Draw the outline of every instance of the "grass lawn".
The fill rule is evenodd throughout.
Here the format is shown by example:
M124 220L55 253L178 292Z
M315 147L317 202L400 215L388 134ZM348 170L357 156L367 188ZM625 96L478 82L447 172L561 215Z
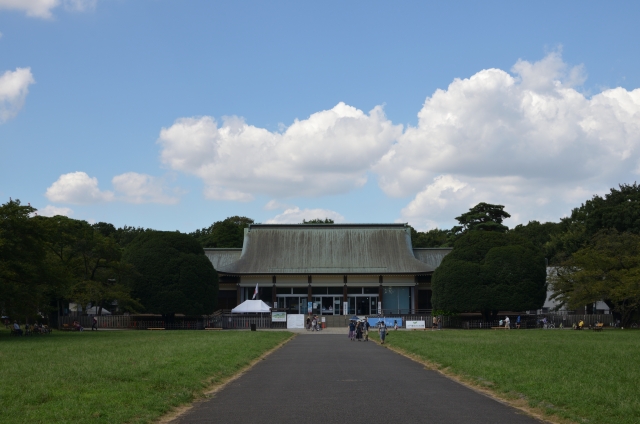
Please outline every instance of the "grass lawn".
M271 348L292 336L286 332L141 331L55 332L49 336L9 337L9 332L3 329L0 333L0 423L48 423L57 422L140 423L153 421L176 406L190 402L202 394L205 388L232 375Z
M531 406L550 414L578 422L601 423L640 423L640 331L626 330L606 330L601 332L561 330L535 330L485 331L446 330L442 331L391 332L388 337L387 344L436 364L439 369L445 369L477 385L484 386L509 399L523 399Z

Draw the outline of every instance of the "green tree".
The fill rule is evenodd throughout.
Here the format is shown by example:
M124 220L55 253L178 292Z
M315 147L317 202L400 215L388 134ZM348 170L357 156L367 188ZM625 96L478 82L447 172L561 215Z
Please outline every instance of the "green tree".
M202 246L191 236L177 232L148 231L139 235L125 250L124 260L133 265L138 274L133 278L134 294L145 307L147 312L158 313L168 316L178 313L192 315L211 314L216 307L218 288L218 277L210 261L205 255Z
M537 248L544 249L547 244L551 241L551 236L560 234L562 230L562 225L559 223L549 222L541 223L538 221L534 220L525 225L519 224L509 231L513 233L520 235L533 243Z
M0 310L12 317L32 317L46 306L46 283L45 260L46 255L42 245L41 231L37 220L31 217L37 210L30 206L22 206L19 200L11 200L0 207Z
M433 298L433 308L456 313L467 312L481 312L487 320L501 310L519 311L524 310L537 309L543 305L546 298L546 267L541 250L525 239L517 235L491 231L469 231L458 238L451 253L446 256L434 273L432 279Z
M618 189L613 188L603 196L595 195L580 206L573 209L570 216L562 219L560 223L561 231L551 235L551 239L545 248L552 264L557 265L569 259L573 253L588 245L595 234L604 229L614 229L619 232L629 232L640 235L640 186L636 183L632 184L621 184Z
M308 221L304 219L303 220L302 224L334 224L334 220L327 218L324 219L324 220L320 218L317 218L309 220Z
M594 235L589 244L573 253L571 257L556 268L550 279L554 299L571 309L575 309L602 300L619 316L624 326L628 324L632 317L640 308L640 235L629 232L620 233L614 229L600 231Z
M95 306L105 308L117 300L119 309L134 311L140 308L139 303L131 297L130 278L132 274L131 266L121 262L122 250L115 240L115 229L111 224L101 223L92 226L85 221L77 220L62 216L57 216L50 218L40 217L44 245L48 253L48 279L51 296L59 302L72 301L81 304L84 308L90 303Z
M503 205L495 205L482 202L478 204L465 213L455 218L460 224L460 226L456 226L451 229L454 234L458 234L473 230L483 231L504 232L508 231L508 227L502 224L503 220L511 216L505 211Z
M249 225L254 223L253 219L237 216L233 216L222 221L218 221L206 228L188 234L195 238L200 243L202 247L217 248L242 248L244 237L244 229L249 227Z
M450 230L444 230L436 228L423 232L416 231L413 227L410 226L412 245L415 248L426 248L449 247L453 243L452 239L452 234Z

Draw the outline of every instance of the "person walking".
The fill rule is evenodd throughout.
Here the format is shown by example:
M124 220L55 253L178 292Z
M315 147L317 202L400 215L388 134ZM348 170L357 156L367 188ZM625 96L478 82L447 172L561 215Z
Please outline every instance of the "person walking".
M438 316L437 319L437 326L438 330L441 330L442 328L442 320L441 316Z
M386 325L384 321L385 320L383 320L379 322L378 333L379 331L379 333L381 344L384 344L386 336L387 328L386 330Z
M312 331L317 331L317 318L318 317L314 316L311 323L312 327Z
M97 317L94 316L92 322L92 327L91 329L96 331L99 329L97 328L98 322Z
M521 321L521 317L519 314L516 321L516 329L520 329Z
M369 339L369 331L370 325L367 318L366 317L363 324L364 336L364 341L368 341Z
M355 336L355 325L354 321L350 321L349 324L349 336L348 336L351 341L353 341Z
M436 329L437 329L437 318L438 320L437 316L434 315L432 319L432 331Z
M356 326L356 338L358 341L362 341L363 333L362 326L362 322L360 321L359 320Z
M510 320L508 316L506 316L505 319L504 324L505 322L505 328L510 329Z

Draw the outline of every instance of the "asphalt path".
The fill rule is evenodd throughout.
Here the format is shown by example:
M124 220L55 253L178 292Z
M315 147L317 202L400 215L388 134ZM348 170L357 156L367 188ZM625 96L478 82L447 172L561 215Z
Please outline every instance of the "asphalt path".
M474 391L390 350L371 342L349 341L346 335L317 334L301 334L267 357L239 378L231 382L211 398L197 403L186 413L173 421L179 423L253 423L294 424L307 423L492 423L531 424L540 422L515 409Z

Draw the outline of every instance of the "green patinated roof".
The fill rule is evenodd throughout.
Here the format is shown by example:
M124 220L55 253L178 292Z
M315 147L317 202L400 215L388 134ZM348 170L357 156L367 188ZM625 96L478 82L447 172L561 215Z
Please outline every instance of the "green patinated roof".
M217 270L223 273L240 275L251 274L417 274L431 273L436 268L415 258L412 250L409 229L405 224L292 224L282 225L252 224L245 232L244 244L238 260L231 260L238 255L238 250L228 249L205 249L209 257L218 264Z

